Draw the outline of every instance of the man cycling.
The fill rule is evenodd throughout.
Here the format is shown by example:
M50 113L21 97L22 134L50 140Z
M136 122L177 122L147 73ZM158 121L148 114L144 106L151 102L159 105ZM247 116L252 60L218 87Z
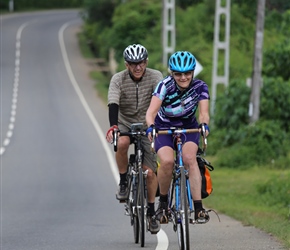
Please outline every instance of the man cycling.
M129 131L132 123L143 122L145 130L147 128L145 118L146 112L150 102L152 94L157 84L163 77L161 72L147 67L148 61L148 53L145 47L139 44L135 44L127 46L123 53L126 69L113 75L110 82L108 94L109 119L110 127L106 136L107 141L111 143L113 139L113 131L116 127L122 131ZM146 136L142 140L144 152L143 168L148 170L147 180L148 196L148 208L147 212L149 223L149 230L155 235L160 229L160 224L155 215L155 197L158 185L156 174L156 155L151 152L150 142ZM118 168L120 175L120 181L118 190L116 196L117 200L125 200L128 196L127 178L128 152L129 147L132 142L128 136L121 136L118 140L117 151L115 155Z

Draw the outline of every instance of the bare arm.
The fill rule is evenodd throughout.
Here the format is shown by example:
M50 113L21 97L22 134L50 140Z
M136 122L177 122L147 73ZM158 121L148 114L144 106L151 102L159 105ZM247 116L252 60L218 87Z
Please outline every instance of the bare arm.
M199 124L204 123L206 123L208 126L210 121L209 110L209 100L205 99L206 100L201 100L199 103ZM207 129L206 132L206 136L207 136L209 132Z
M148 127L153 124L154 124L155 118L161 106L162 102L158 97L154 96L153 96L150 103L149 107L146 114L146 122Z
M209 100L205 99L206 100L201 100L199 103L199 123L205 123L209 125L210 120L209 111Z

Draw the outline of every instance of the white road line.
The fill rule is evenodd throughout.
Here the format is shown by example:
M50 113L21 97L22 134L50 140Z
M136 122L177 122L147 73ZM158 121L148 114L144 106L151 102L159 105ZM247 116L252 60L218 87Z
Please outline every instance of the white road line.
M111 151L105 138L104 132L102 130L88 104L85 99L77 82L72 71L70 63L68 57L64 41L63 35L64 31L72 22L68 22L63 25L60 29L58 34L61 51L66 69L70 80L81 102L91 121L97 133L108 158L111 170L117 184L119 180L119 174L116 165L115 160ZM161 229L157 236L158 241L157 245L156 250L167 250L169 242L166 233Z
M3 142L1 147L0 148L0 155L3 155L5 151L7 146L9 145L11 137L12 137L14 128L15 127L16 113L17 104L18 90L19 81L20 63L20 54L21 40L21 36L23 29L27 26L29 22L25 22L27 23L22 24L17 31L16 37L15 58L14 79L11 110L10 121L6 135L6 137Z

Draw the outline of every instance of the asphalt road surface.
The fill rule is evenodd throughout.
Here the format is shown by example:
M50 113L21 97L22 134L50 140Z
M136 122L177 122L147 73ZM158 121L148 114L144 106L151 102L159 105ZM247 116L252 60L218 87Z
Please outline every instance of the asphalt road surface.
M116 201L115 196L118 178L111 145L105 141L105 134L108 128L107 106L99 99L94 86L95 82L90 79L89 73L93 68L80 54L77 41L77 34L81 28L82 22L78 10L61 10L41 12L1 15L1 22L1 156L1 250L97 250L101 249L120 250L137 249L141 246L133 242L133 231L128 218L124 214L124 206ZM245 227L241 223L221 214L221 223L213 213L210 222L205 225L191 225L191 250L234 250L251 249L255 250L284 249L272 236L252 227ZM177 249L177 238L172 229L172 225L168 224L156 235L146 234L145 249Z

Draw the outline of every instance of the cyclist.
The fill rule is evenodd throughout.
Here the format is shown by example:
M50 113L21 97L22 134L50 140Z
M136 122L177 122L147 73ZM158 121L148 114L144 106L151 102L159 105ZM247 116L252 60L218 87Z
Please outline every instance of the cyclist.
M162 80L157 86L153 94L146 116L146 120L148 127L147 132L149 140L152 140L152 132L154 128L158 136L155 142L155 149L160 160L160 167L157 174L160 191L159 207L156 212L158 218L162 215L168 215L168 191L170 186L174 164L174 143L171 135L158 135L158 129L169 129L170 127L187 128L200 128L202 124L206 129L205 136L209 135L209 129L208 125L210 120L209 113L209 100L210 98L207 84L201 80L194 78L194 72L196 64L196 59L189 51L176 51L169 59L169 67L171 74ZM189 178L191 186L191 192L194 203L195 213L195 220L199 223L205 223L210 219L207 211L203 208L201 194L201 177L196 158L199 142L200 133L190 133L182 136L183 146L183 159L185 167L189 170ZM198 122L195 115L197 107L199 111Z
M106 136L107 141L111 143L113 139L113 131L116 127L122 131L129 131L132 123L139 122L143 122L145 131L147 128L145 118L146 112L150 102L152 94L157 84L163 77L161 72L147 67L148 61L148 53L145 47L139 44L134 44L128 46L123 53L126 69L113 75L110 82L108 94L109 119L110 127ZM149 230L155 234L160 230L160 224L155 215L155 196L157 191L158 185L156 174L156 155L151 152L150 142L146 136L142 140L144 152L143 168L149 170L147 177L148 199L148 207L147 214L149 222ZM116 161L120 175L120 181L118 190L116 196L117 200L123 200L127 199L128 195L127 179L128 153L129 146L132 142L128 136L121 136L118 141L117 151L115 155Z

